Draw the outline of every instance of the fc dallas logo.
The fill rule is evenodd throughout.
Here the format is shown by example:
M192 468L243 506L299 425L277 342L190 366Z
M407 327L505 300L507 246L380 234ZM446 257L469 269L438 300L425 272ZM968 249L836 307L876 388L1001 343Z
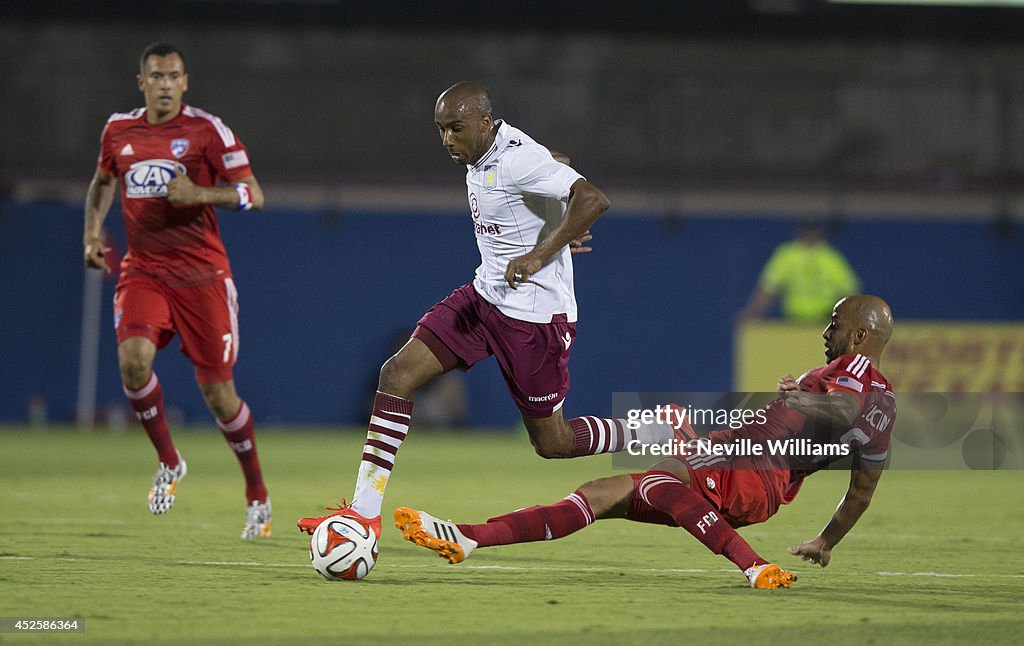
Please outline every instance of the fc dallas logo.
M189 139L173 139L170 144L170 149L173 156L178 159L184 156L188 150L189 146Z

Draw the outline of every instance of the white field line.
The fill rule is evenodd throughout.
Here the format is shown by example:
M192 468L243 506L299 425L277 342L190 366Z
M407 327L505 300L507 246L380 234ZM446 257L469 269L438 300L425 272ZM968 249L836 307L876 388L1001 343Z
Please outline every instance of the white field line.
M683 568L592 567L505 566L496 565L461 565L451 569L470 570L520 571L540 572L579 573L621 572L625 571L661 574L697 573L725 573L736 575L738 571L734 568L709 569ZM212 561L178 560L168 564L225 567L290 568L311 568L308 563L269 563L246 561ZM983 577L994 578L1011 578L1024 579L1024 574L991 574L924 572L893 572L883 571L874 573L878 576L894 577L903 576L957 578ZM438 564L409 565L405 564L389 564L387 568L415 570L436 568ZM87 562L101 560L84 557L66 557L58 556L52 558L57 560ZM37 557L13 556L0 556L0 560L37 561Z
M1002 543L1019 540L1019 537L999 536L964 535L954 535L932 534L926 535L904 534L889 534L868 532L856 534L861 538L909 541L951 541L959 543L965 540L980 542L989 542ZM84 525L88 524L113 525L137 525L139 520L85 518L81 517L52 517L28 518L18 521L22 524L27 523L34 525ZM189 527L203 529L212 529L220 525L206 522L180 522L175 524L176 527ZM592 530L594 534L627 534L627 529L597 528ZM767 537L768 533L755 530L748 531L745 529L742 535L757 538ZM4 526L5 522L0 522L0 527Z

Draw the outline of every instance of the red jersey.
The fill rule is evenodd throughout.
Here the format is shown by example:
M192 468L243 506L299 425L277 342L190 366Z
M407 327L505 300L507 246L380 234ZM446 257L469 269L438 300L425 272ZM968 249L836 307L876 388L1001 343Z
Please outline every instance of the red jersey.
M213 205L178 207L166 200L167 182L184 170L197 186L211 187L220 182L235 183L252 174L246 147L219 118L195 107L182 104L181 112L172 120L156 126L147 122L145 108L111 115L101 137L98 168L120 180L121 204L125 222L128 250L121 264L122 276L133 273L151 274L174 286L193 285L230 277L230 265L221 239Z
M762 476L770 496L779 495L778 503L788 504L794 499L805 477L844 457L840 454L820 455L808 454L812 445L850 446L850 453L856 452L861 459L882 464L888 456L891 433L896 415L896 401L891 384L871 363L867 357L858 354L841 356L827 365L809 371L797 379L801 390L814 393L847 392L853 395L861 405L859 415L851 428L835 428L813 421L795 409L787 408L784 398L777 398L765 406L765 423L754 422L738 428L714 431L708 435L712 441L729 443L745 438L770 448L787 445L787 455L780 455L779 451L766 451L763 458L755 458L750 461Z

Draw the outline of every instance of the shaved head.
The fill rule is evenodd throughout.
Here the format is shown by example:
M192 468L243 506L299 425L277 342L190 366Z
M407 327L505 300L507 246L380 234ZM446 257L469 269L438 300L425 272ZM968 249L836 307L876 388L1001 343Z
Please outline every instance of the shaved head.
M894 323L891 311L887 303L881 298L871 295L855 295L843 299L838 303L849 309L849 313L859 325L866 328L869 332L880 344L883 349L891 337Z
M891 337L894 325L892 313L887 303L881 298L871 295L853 295L839 300L834 307L831 322L822 335L826 342L826 356L830 362L845 354L860 353L871 357L877 362Z
M435 105L435 114L443 110L452 111L462 117L470 115L481 117L492 112L492 108L488 92L482 85L469 81L461 81L446 89L438 98Z
M462 81L446 89L438 98L435 104L434 120L444 146L453 160L460 165L473 165L488 151L494 141L498 126L494 123L490 98L486 89L477 83L466 81Z

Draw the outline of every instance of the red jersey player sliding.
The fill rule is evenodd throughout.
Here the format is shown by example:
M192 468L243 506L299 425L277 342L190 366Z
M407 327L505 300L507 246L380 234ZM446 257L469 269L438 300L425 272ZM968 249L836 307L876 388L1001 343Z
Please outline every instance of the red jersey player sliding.
M765 521L796 496L804 478L838 458L824 457L798 464L768 454L728 467L706 456L667 457L645 473L621 475L589 482L556 504L526 508L476 524L445 522L419 510L396 508L395 521L407 540L428 548L455 564L462 561L481 547L560 538L585 527L597 519L616 518L682 527L715 553L724 555L745 574L752 588L788 588L797 577L758 555L733 528ZM869 505L885 462L896 409L892 387L878 369L879 360L891 335L893 323L890 309L881 298L858 294L838 301L824 334L828 365L809 371L796 381L790 374L778 379L779 397L766 406L764 422L710 433L711 442L732 443L743 437L759 443L804 437L851 448L854 458L848 491L824 529L813 539L789 549L790 553L823 567L829 564L832 549L851 529Z
M109 250L99 238L119 180L128 250L121 264L114 306L114 320L118 341L119 366L125 393L158 453L159 463L148 498L149 511L163 515L173 505L177 485L187 472L186 464L173 444L165 415L162 388L152 367L157 350L166 346L176 333L181 337L181 351L191 360L204 399L241 466L245 477L246 519L242 539L271 535L271 507L259 466L251 410L236 394L232 369L238 354L237 294L213 208L246 210L263 208L263 194L250 166L246 147L218 117L181 102L189 83L182 52L168 43L153 43L141 53L138 86L145 98L145 107L111 115L103 131L98 165L86 197L83 238L85 267L109 271L103 255Z

